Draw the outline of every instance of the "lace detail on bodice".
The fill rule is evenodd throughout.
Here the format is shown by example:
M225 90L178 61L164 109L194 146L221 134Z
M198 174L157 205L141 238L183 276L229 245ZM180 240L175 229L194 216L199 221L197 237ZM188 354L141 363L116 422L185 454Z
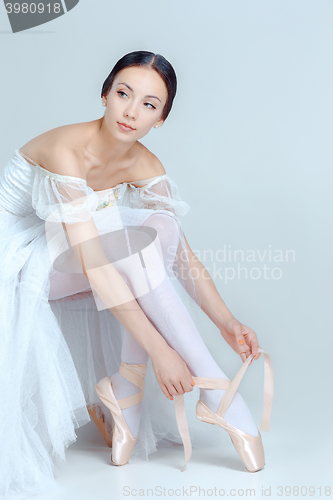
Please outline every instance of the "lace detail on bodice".
M100 198L100 202L96 209L96 211L100 211L101 210L110 207L114 207L115 203L119 201L121 197L121 187L113 187L115 188L111 188L107 195Z

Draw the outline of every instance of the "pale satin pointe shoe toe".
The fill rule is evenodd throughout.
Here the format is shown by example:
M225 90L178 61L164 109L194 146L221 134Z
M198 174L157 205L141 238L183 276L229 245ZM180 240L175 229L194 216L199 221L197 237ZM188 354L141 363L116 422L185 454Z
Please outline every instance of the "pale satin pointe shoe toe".
M196 406L196 414L197 418L204 422L222 427L227 431L233 444L245 467L250 472L255 472L263 468L265 464L265 458L263 445L261 435L259 431L257 437L240 430L233 426L224 419L209 409L200 399Z
M235 448L241 459L246 469L250 472L256 472L262 469L265 465L265 455L261 435L259 431L257 436L254 436L234 427L223 418L229 407L237 391L239 385L245 372L254 356L251 354L243 364L232 381L216 378L197 377L193 376L195 387L207 389L224 389L226 391L222 398L218 409L216 413L211 410L199 399L196 406L196 416L201 421L219 426L227 431ZM260 430L268 432L270 429L270 422L274 385L272 359L263 349L259 348L258 352L264 353L264 405ZM183 442L185 454L185 464L181 471L183 471L191 457L192 449L186 418L183 395L177 395L175 398L175 403L178 426Z
M135 405L141 402L143 398L146 372L147 372L147 364L139 364L135 365L122 362L119 369L119 373L125 378L134 384L140 387L141 391L133 395L117 400L114 394L112 387L111 377L105 377L96 384L95 389L99 398L109 409L114 420L112 435L112 448L111 461L113 465L123 465L127 464L133 451L138 437L134 438L123 415L122 410Z

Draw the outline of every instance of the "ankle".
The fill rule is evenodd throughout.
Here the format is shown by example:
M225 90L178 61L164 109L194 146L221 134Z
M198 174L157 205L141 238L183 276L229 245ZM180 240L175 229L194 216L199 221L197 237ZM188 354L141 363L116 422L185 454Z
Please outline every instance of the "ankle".
M144 379L146 374L147 364L137 364L137 365L121 362L119 371L111 376L112 389L117 400L123 400L128 397L131 398L142 391L142 396L143 398L143 393L145 381ZM120 405L124 418L133 437L136 438L138 434L142 408L142 401L132 404L128 407Z
M226 391L224 390L214 389L200 389L200 399L209 409L215 413L217 412L220 402L222 398Z
M253 419L252 415L240 393L237 391L234 396L230 405L225 414L222 418L235 427L251 435L256 436L258 435L258 430ZM200 389L200 399L210 410L217 414L221 399L226 391L222 390Z
M140 392L140 388L136 385L122 376L118 371L111 376L112 388L114 393L117 400L133 395Z

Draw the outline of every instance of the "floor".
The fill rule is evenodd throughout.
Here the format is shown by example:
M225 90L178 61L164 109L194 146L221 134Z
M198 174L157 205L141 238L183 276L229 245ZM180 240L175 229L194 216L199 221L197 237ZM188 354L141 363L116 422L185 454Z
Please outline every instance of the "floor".
M288 419L281 421L280 427L272 432L261 432L265 449L266 467L255 473L247 472L236 452L227 433L218 427L208 425L198 421L199 426L205 425L205 433L200 442L193 450L191 459L184 472L179 471L184 464L184 454L182 445L159 447L157 451L149 456L149 462L130 464L118 467L110 464L111 451L106 445L92 422L77 430L78 440L66 450L66 462L57 467L55 474L59 487L59 491L46 495L33 496L37 500L80 500L109 499L116 500L130 497L150 498L161 497L167 498L176 497L186 498L221 497L249 498L268 497L274 499L289 497L312 498L318 499L331 496L329 488L332 468L332 443L325 439L324 428L311 429L307 423L289 426Z

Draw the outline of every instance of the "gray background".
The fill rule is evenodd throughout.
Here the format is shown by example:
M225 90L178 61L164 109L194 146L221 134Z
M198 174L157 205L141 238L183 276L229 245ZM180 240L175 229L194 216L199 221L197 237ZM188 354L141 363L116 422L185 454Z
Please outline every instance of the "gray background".
M179 476L178 461L183 461L182 455L154 453L150 466L145 464L112 469L94 458L86 443L104 445L92 422L78 431L79 441L67 451L68 460L59 471L59 481L72 498L91 498L116 492L122 498L122 486L141 487L190 485L256 488L256 495L261 497L261 486L272 487L271 498L279 498L277 486L329 486L332 463L331 327L332 281L331 251L332 247L332 89L333 5L331 1L281 0L247 0L204 2L183 0L163 2L150 1L82 0L73 10L53 22L13 35L4 9L0 9L1 80L1 131L0 168L4 167L13 152L35 136L58 126L97 119L104 113L100 98L100 87L117 60L132 50L147 50L164 55L174 66L178 79L178 91L171 113L162 128L150 132L141 142L158 156L170 177L177 182L181 196L192 208L181 223L190 245L213 276L213 264L222 271L213 278L220 294L236 318L256 331L261 345L273 358L275 381L271 431L263 434L267 466L257 474L245 473L222 430L205 426L201 432L213 432L221 450L199 450L183 475ZM240 366L240 359L221 337L215 325L203 317L203 337L222 369L232 378ZM240 389L259 427L262 407L263 361L262 357L247 370ZM218 262L216 252L224 246L228 249L267 253L264 261L240 262L248 271L268 265L267 279L252 270L254 278L237 277L237 261ZM235 278L225 282L225 267L236 268ZM219 457L229 451L231 458L219 468ZM281 270L281 279L273 279L270 273L275 266ZM284 262L273 262L276 249L282 252ZM167 459L172 466L158 483ZM294 250L295 260L286 261L286 250ZM203 255L204 250L213 252L214 259Z

